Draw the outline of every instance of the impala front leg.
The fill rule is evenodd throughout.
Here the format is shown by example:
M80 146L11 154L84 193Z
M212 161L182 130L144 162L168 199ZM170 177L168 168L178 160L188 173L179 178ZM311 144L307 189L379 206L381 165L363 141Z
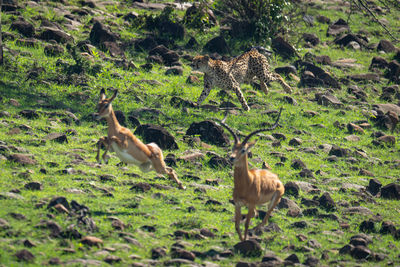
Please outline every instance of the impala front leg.
M104 136L100 138L97 143L97 150L96 161L100 164L101 164L100 153L101 147L103 144L105 148L105 152L102 157L104 159L105 156L108 150L109 146L108 142L108 138L105 136Z
M235 204L235 228L238 234L241 241L245 241L244 240L241 233L240 227L241 215L242 217L241 212L241 206L239 204Z
M115 142L120 148L125 149L128 147L128 143L126 138L121 139L116 136L111 136L110 139L110 145L113 142Z
M255 213L255 207L253 206L249 206L248 208L248 212L246 218L245 225L244 240L248 239L247 238L249 224L252 217L254 217Z

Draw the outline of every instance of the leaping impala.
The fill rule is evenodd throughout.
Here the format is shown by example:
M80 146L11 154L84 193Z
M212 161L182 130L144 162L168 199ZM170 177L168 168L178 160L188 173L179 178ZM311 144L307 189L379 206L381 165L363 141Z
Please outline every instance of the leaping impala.
M234 165L234 181L233 198L235 205L235 227L241 241L246 241L250 219L256 215L256 206L269 202L270 202L266 215L261 223L254 228L256 229L265 225L269 218L272 211L279 202L285 190L283 185L276 174L264 169L253 169L249 170L248 161L248 151L255 145L256 141L249 142L250 138L260 132L273 130L278 124L282 110L281 108L275 123L271 128L266 128L253 131L241 142L233 130L227 125L225 123L227 116L221 121L221 125L225 127L230 132L234 139L234 144L230 156L230 160ZM241 206L247 206L248 210L245 223L244 239L240 230L241 210Z
M184 187L177 177L175 171L171 168L166 166L163 157L162 150L154 143L144 144L128 129L120 125L116 117L111 104L118 94L117 89L111 98L106 98L105 91L103 88L100 92L100 99L97 106L97 112L94 117L98 120L104 118L107 120L108 128L108 135L104 136L99 139L96 160L101 164L100 153L100 148L102 143L105 146L106 150L102 156L105 163L108 161L106 155L108 151L112 152L114 151L119 159L124 163L138 165L142 172L147 172L153 170L160 174L166 174L178 184L179 188L184 189Z

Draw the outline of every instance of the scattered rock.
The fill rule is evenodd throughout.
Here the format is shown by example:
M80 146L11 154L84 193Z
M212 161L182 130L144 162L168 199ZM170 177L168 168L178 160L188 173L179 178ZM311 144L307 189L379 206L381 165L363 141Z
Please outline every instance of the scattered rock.
M350 244L346 244L346 245L342 247L339 251L339 254L350 254L350 253L354 248L354 246Z
M350 134L351 133L357 133L362 134L364 133L364 129L361 127L353 123L349 123L347 124L347 128Z
M220 168L231 167L232 165L232 163L228 160L227 159L222 157L218 155L213 155L210 159L208 163L210 167L215 168Z
M39 182L30 182L24 185L25 190L26 189L31 190L39 190L39 191L43 190L43 185Z
M353 34L350 33L350 34L341 35L340 37L336 38L334 42L339 45L343 46L347 46L352 45L353 48L357 48L357 47L354 47L354 43L358 44L358 49L354 49L359 51L360 47L366 47L368 46L367 42L362 36ZM353 42L353 45L352 44Z
M0 230L5 230L10 228L10 223L9 225L8 221L4 220L5 219L0 218Z
M341 148L335 145L333 145L329 152L329 154L330 156L345 157L349 155L350 154L350 150L348 149Z
M117 35L113 33L105 26L101 23L97 21L96 21L93 26L90 33L90 40L94 45L98 45L102 44L107 41L111 42L115 42L119 39L118 35Z
M61 30L60 29L50 28L45 27L41 34L40 33L40 38L47 41L54 40L58 43L65 43L74 42L74 38L72 36Z
M368 84L372 82L376 82L377 84L380 80L380 78L379 74L375 73L365 73L361 74L357 74L349 75L348 78L356 82L361 83Z
M337 36L341 34L349 31L349 27L347 23L347 22L342 19L340 19L333 23L334 24L329 25L327 32L327 36Z
M135 135L139 135L143 137L144 142L149 143L153 142L157 144L161 149L167 149L169 150L174 149L178 149L178 146L176 142L174 137L164 128L160 126L149 124L142 124L137 127L134 133Z
M391 183L381 188L381 196L382 198L391 199L395 199L400 200L400 185L395 183Z
M371 63L369 67L370 72L371 71L375 69L386 69L388 67L389 63L385 58L377 56L376 56L372 58Z
M130 189L131 191L140 192L146 192L150 190L151 189L151 185L147 183L143 182L138 182L140 183L135 183Z
M306 168L306 166L304 162L299 159L294 159L292 162L291 167L295 169L302 169Z
M184 259L191 261L194 261L196 257L194 253L186 250L184 249L179 249L173 248L171 251L171 258L175 258Z
M143 39L139 39L135 41L135 50L140 51L148 51L157 46L157 43L153 36L149 36Z
M123 19L126 21L133 21L137 19L139 15L139 14L133 11L132 11L128 13L123 16ZM94 8L93 6L92 8Z
M388 40L382 40L378 43L377 50L379 51L383 51L387 53L395 52L396 51L396 47Z
M375 175L371 172L367 170L363 169L360 169L359 174L359 175L364 176L374 177Z
M18 261L31 262L33 262L35 258L35 256L29 251L25 249L24 249L15 253L14 256L17 257Z
M58 45L47 45L44 47L44 51L45 55L50 56L56 57L62 55L64 52L64 48L62 46Z
M30 38L28 37L33 37L35 34L35 27L30 23L26 21L22 18L20 18L11 23L10 29L13 30L17 31L24 36Z
M318 93L316 94L315 95L315 99L317 100L318 104L325 106L342 107L343 105L343 103L335 96L328 93Z
M44 139L48 141L53 141L61 144L64 143L68 143L68 139L66 135L67 134L57 133L49 133Z
M391 81L398 83L400 78L400 64L398 61L394 60L388 64L388 70L385 75L385 77L386 77Z
M19 115L28 119L35 119L39 118L39 113L35 110L31 110L25 109L27 110L23 110L19 112Z
M362 238L353 238L350 240L350 244L354 246L362 246L367 247L368 244L366 240Z
M395 235L396 231L396 229L394 225L394 223L386 221L382 222L380 231L378 231L382 234L388 234Z
M36 247L36 244L30 240L29 239L25 239L27 240L24 240L23 244L24 246L29 248L34 247Z
M372 255L371 251L365 247L361 246L355 246L350 252L350 254L353 258L358 259L367 259L371 257Z
M289 226L296 228L303 229L307 227L308 227L308 225L306 221L298 221L293 223Z
M285 260L285 262L286 262L292 265L299 264L300 262L300 261L297 255L296 254L292 254L288 256Z
M313 46L319 45L320 41L317 35L315 34L304 33L302 37L303 37L304 41L312 45Z
M336 205L334 201L328 192L325 192L319 199L320 206L326 210L329 211L335 210L336 209Z
M50 209L58 204L60 204L64 206L67 210L70 210L70 206L66 198L62 196L57 196L53 198L49 203L47 207L49 209Z
M167 69L165 73L165 75L177 75L179 76L183 74L183 68L180 66L174 66L172 67Z
M281 259L272 252L265 253L262 259L261 262L264 262L268 264L268 266L280 266L283 262L283 260Z
M370 220L366 220L362 222L359 227L361 232L369 233L373 232L372 233L376 232L375 225L374 221Z
M372 211L369 209L365 207L361 206L356 206L358 207L353 207L345 208L343 211L344 214L351 214L349 215L356 214L360 214L366 216L368 216L373 215Z
M157 259L165 257L167 254L167 253L166 249L162 247L157 247L159 248L153 248L151 251L151 258L153 259Z
M256 240L252 239L248 240L246 240L238 243L235 245L234 246L235 251L238 251L242 256L247 257L259 257L261 256L263 251L260 245Z
M380 137L376 140L378 145L394 146L396 142L396 140L395 136L394 136L385 135Z
M211 52L209 53L228 54L230 51L228 45L225 40L224 37L220 36L219 36L217 37L216 37L207 42L204 47L205 50Z
M279 36L272 40L272 42L271 46L274 51L275 52L283 57L287 58L291 58L295 56L299 57L297 52L293 46L281 37Z
M33 157L32 155L18 154L12 154L9 156L9 160L20 164L23 165L36 165L37 163L37 162Z
M290 195L292 195L296 197L298 196L300 188L299 187L295 182L290 181L288 182L284 185L285 189L285 194Z
M104 257L104 262L108 263L108 264L112 265L116 263L120 263L122 260L123 259L119 257L114 255L108 255L105 259Z
M100 49L101 47L102 51L109 52L112 57L119 57L124 58L125 56L124 50L115 42L109 41L105 41L101 44Z
M216 124L215 122L206 120L208 121L197 122L199 123L194 122L192 123L186 133L186 135L199 135L202 141L219 146L229 146L230 142L228 137L225 133L222 127Z
M311 267L318 266L320 265L320 262L318 258L314 256L309 256L305 259L304 264L304 265L309 266L313 266Z
M367 189L372 195L376 196L380 191L382 186L382 184L379 180L375 179L370 179L369 182L369 186L368 184Z
M299 138L294 138L289 141L289 145L294 146L298 146L302 144L302 140ZM293 166L294 162L293 164L292 162L292 168Z

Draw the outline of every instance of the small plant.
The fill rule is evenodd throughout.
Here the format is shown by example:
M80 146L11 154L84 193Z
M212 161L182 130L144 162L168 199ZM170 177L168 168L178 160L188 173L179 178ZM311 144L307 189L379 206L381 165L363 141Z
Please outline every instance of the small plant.
M183 19L184 24L189 28L198 29L203 32L205 28L214 26L214 24L207 9L208 9L207 5L203 2L200 2L200 4L195 4L187 10Z
M201 228L202 226L202 221L197 217L189 217L187 216L178 221L174 223L173 224L174 227L184 229L190 229Z
M160 15L154 16L150 15L146 15L140 19L144 21L143 27L148 30L156 31L158 35L163 37L172 38L182 39L184 36L184 28L181 23L181 22L177 17L173 8L168 6L163 9Z
M272 0L268 1L262 0L234 0L224 1L218 0L215 5L217 10L221 13L225 20L231 27L231 32L233 36L241 38L247 38L251 37L255 39L255 41L262 41L275 35L282 30L285 26L286 17L284 15L284 11L290 5L289 1L283 0Z

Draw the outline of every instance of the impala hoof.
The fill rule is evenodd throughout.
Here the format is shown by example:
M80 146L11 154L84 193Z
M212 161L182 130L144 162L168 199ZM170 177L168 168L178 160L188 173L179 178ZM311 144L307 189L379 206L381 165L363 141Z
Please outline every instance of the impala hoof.
M186 187L182 185L179 185L179 189L186 190Z

